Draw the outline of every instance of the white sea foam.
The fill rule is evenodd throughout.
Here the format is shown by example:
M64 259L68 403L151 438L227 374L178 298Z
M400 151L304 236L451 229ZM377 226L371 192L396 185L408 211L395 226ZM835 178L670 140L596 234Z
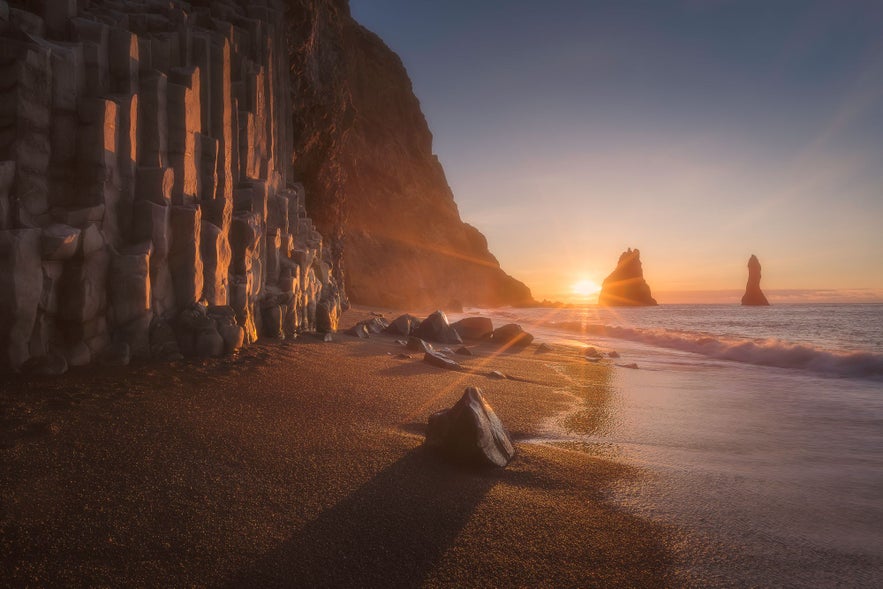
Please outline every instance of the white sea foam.
M870 352L848 352L831 350L807 344L798 344L773 338L761 339L749 339L659 328L640 328L578 322L560 322L547 325L558 329L590 335L638 342L655 346L700 354L708 357L765 366L806 370L827 374L850 377L883 378L883 355Z

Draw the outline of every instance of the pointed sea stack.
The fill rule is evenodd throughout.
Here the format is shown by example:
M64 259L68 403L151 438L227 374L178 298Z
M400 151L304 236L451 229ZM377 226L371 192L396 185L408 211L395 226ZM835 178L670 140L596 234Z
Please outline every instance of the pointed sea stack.
M760 287L761 273L761 265L758 259L755 255L751 255L748 264L748 279L745 293L740 301L743 306L769 306L770 304L762 291Z
M639 249L629 249L622 253L615 269L603 282L598 304L604 306L654 306L658 303L651 295L650 288L644 279Z

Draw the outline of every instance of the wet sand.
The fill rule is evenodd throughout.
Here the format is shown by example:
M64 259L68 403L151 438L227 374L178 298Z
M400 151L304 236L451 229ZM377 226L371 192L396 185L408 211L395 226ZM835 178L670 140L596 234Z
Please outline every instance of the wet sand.
M377 335L366 341L337 333L329 344L307 334L293 341L260 343L231 358L73 371L61 378L4 378L0 385L0 576L8 586L270 587L529 586L652 587L680 585L674 571L678 532L625 512L609 500L613 484L640 484L641 471L561 445L534 443L545 421L572 406L574 374L587 391L603 388L606 367L588 364L564 348L538 354L536 344L518 353L500 353L489 345L472 346L477 356L459 358L469 372L446 371L422 363L422 355L402 349L391 336ZM424 451L422 444L427 415L455 403L467 385L479 386L515 439L518 455L505 470L473 471L457 468ZM368 315L366 309L346 313L342 328ZM519 380L495 380L485 374L496 369ZM591 419L593 396L586 393L583 419Z

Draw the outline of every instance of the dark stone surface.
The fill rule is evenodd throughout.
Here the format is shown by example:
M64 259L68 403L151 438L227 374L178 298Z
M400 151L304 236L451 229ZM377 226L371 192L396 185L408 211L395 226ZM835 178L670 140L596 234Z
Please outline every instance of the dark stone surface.
M421 352L432 352L433 350L432 346L423 340L415 336L409 336L406 346L409 350Z
M494 330L492 322L490 318L482 317L468 317L455 322L452 326L464 340L481 340L490 338Z
M415 316L408 314L404 314L394 319L389 325L385 332L395 335L409 336L420 326L421 320Z
M494 330L492 337L492 342L502 345L521 347L528 346L533 340L533 335L524 331L520 325L516 324L507 324Z
M770 304L762 291L760 286L761 276L761 266L757 257L753 254L748 261L748 279L746 287L746 291L741 300L742 306L769 306Z
M424 362L437 367L452 370L457 370L461 369L460 364L436 352L430 351L424 352Z
M614 270L603 282L598 304L604 306L654 306L658 304L651 294L650 288L644 279L639 249L629 249L622 253Z
M420 325L414 333L415 336L428 341L451 344L458 344L462 343L462 339L455 329L450 324L444 311L436 311L423 320Z
M426 446L441 453L457 463L473 466L505 467L515 455L515 450L510 437L504 426L491 407L484 399L480 389L473 387L468 387L459 401L451 408L434 413L429 417L426 438Z

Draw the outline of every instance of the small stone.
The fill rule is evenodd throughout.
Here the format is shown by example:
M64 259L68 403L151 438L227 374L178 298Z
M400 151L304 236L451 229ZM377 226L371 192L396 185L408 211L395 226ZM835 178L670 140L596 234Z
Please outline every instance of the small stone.
M435 352L426 352L424 355L424 362L437 367L452 370L458 370L462 368L458 363Z
M455 354L460 355L468 356L472 356L474 355L472 351L464 346L459 348L455 350Z
M612 359L620 358L620 354L616 351L615 350L609 352L608 355L609 358L614 358Z
M538 346L535 353L547 353L552 351L553 349L551 346L545 343L543 343Z
M423 352L433 352L433 348L431 345L419 338L414 336L410 336L406 344L406 348L412 351Z
M500 380L504 380L508 378L505 374L499 371L492 371L487 374L488 377L494 379Z
M592 347L588 347L584 352L584 355L588 358L600 358L601 354L596 348Z
M637 364L638 363L631 363L627 364L617 364L617 366L630 369L637 369L639 368Z
M332 333L328 332L325 332L323 336L323 341L326 342L334 342L333 338Z

